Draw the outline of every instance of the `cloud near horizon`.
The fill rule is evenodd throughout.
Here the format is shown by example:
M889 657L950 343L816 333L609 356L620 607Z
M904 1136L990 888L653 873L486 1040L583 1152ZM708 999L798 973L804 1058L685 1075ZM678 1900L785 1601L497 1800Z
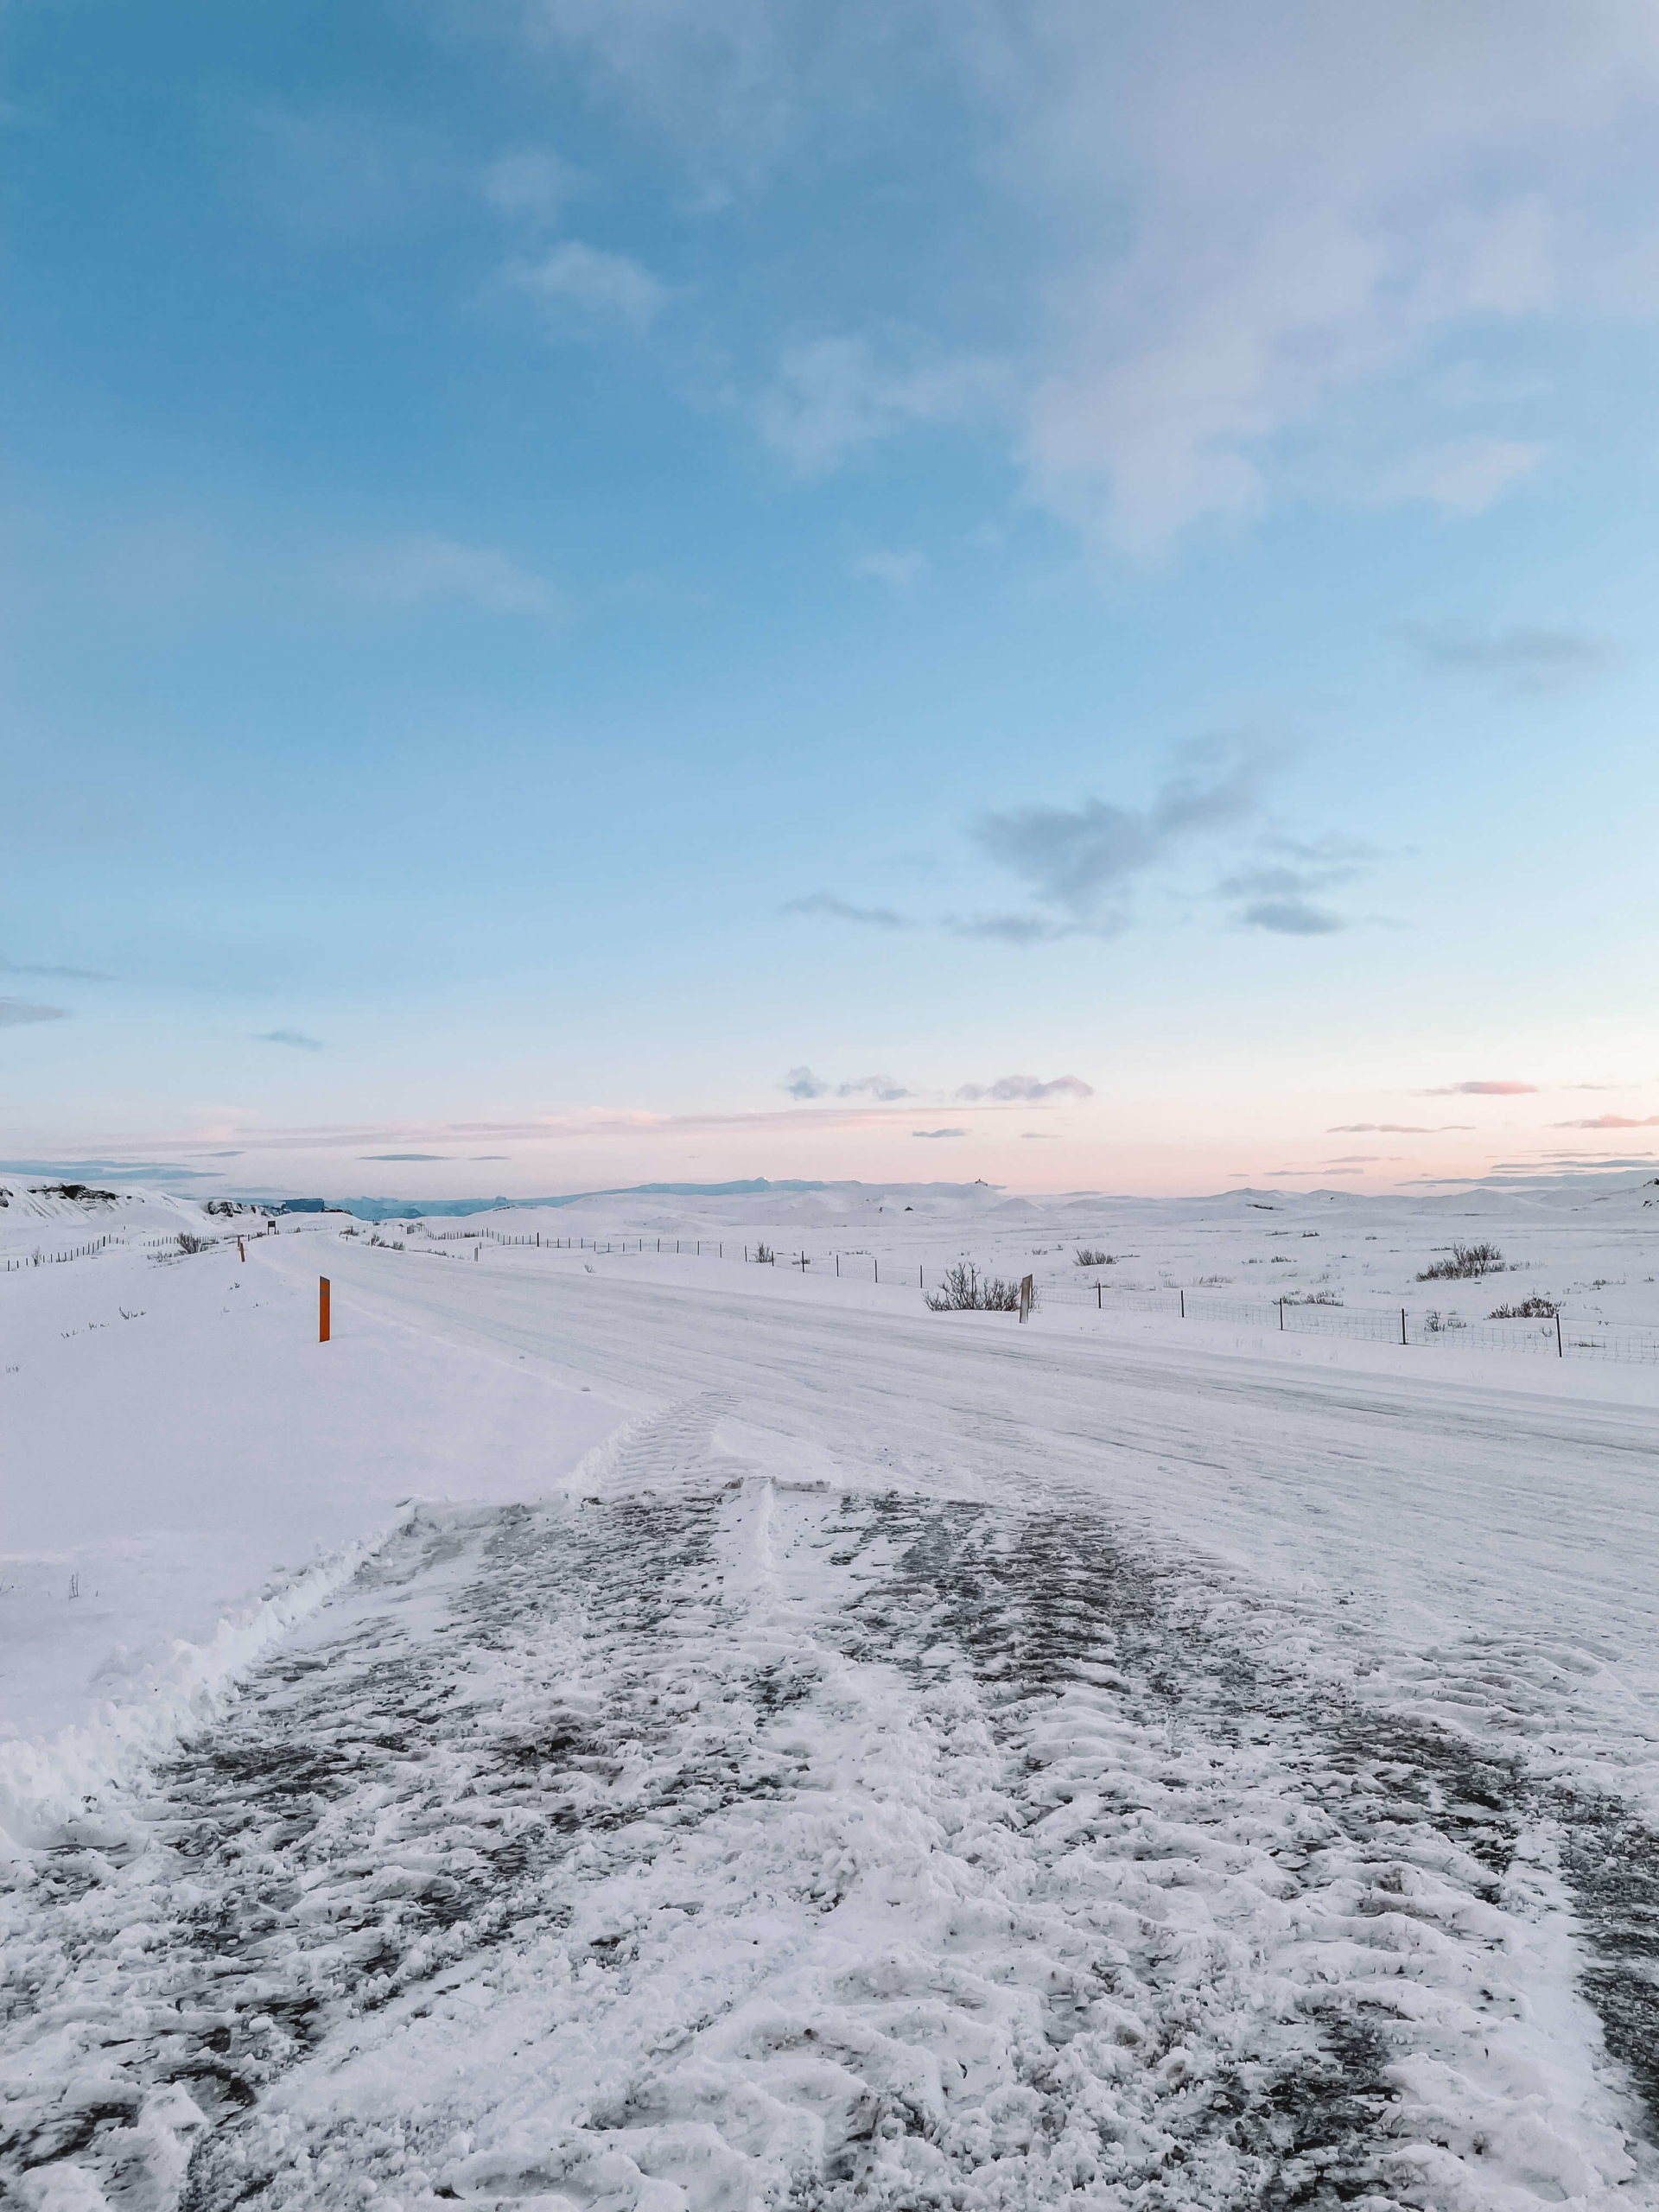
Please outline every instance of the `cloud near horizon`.
M953 1095L965 1103L981 1101L1038 1103L1058 1097L1084 1099L1094 1096L1094 1088L1077 1076L1068 1075L1048 1080L1015 1073L998 1079L988 1084L963 1084Z
M67 1018L67 1009L38 1003L0 997L0 1027L22 1027L53 1021Z
M264 1041L288 1048L308 1052L321 1052L326 1049L322 1040L300 1030L279 1028L267 1033L255 1033L255 1041Z
M1482 1079L1470 1080L1421 1090L1414 1095L1427 1096L1441 1096L1459 1095L1505 1096L1538 1094L1540 1087L1525 1082Z
M1368 1123L1333 1125L1327 1128L1327 1134L1418 1134L1472 1133L1477 1125L1409 1125Z
M913 1138L932 1140L963 1138L969 1134L966 1128L955 1126L926 1130L918 1129L911 1132Z
M1607 1114L1597 1117L1561 1122L1550 1124L1554 1128L1589 1130L1618 1130L1659 1126L1659 1114L1638 1118Z
M833 1096L844 1099L867 1094L884 1102L903 1101L914 1094L890 1075L876 1073L835 1084L819 1077L805 1065L789 1070L783 1086L791 1096L805 1101Z

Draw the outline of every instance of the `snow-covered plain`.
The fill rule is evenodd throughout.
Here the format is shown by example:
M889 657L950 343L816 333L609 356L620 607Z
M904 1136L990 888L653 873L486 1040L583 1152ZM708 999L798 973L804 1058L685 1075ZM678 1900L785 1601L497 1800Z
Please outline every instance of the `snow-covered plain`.
M1083 1243L1148 1285L1268 1269L1294 1231L1296 1278L1395 1302L1453 1235L1497 1241L1522 1286L1656 1321L1651 1190L1600 1210L1506 1200L1484 1212L1264 1194L1160 1206L915 1192L617 1201L378 1232L328 1215L164 1264L133 1249L3 1276L7 1890L0 2173L41 2212L392 2202L592 2208L1650 2204L1659 2201L1659 1473L1654 1369L1339 1342L1050 1301L1035 1317L928 1313L915 1283L959 1255L1067 1286ZM844 1268L745 1265L759 1238ZM477 1229L582 1240L574 1250L443 1234ZM334 1281L334 1342L315 1344L316 1274ZM1444 1285L1473 1319L1507 1284Z

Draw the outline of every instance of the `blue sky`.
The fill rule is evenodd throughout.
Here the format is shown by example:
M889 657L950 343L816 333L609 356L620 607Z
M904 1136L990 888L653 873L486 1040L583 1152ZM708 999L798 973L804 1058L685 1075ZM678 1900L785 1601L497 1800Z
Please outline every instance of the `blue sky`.
M1026 1187L1208 1188L1243 1177L1414 1186L1418 1179L1649 1157L1659 1136L1651 1029L1656 283L1659 20L1637 5L1124 6L556 0L239 10L15 0L4 27L6 474L0 1142L11 1158L153 1162L207 1187L526 1192L672 1176L978 1176Z

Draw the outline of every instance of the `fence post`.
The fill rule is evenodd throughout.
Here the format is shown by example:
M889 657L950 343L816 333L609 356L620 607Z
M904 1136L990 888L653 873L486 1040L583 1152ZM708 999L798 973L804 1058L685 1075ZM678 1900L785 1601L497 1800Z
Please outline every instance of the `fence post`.
M1097 1305L1097 1310L1103 1310L1103 1286L1098 1281L1096 1284Z
M330 1280L325 1276L319 1276L319 1343L330 1342L331 1330L330 1294Z
M873 1259L873 1263L874 1273L874 1282L879 1285L879 1259Z
M1564 1357L1564 1349L1562 1340L1560 1318L1559 1310L1554 1317L1558 1346L1558 1357Z
M1408 1344L1407 1321L1407 1312L1403 1307L1401 1311L1401 1342L1403 1347Z
M1185 1296L1184 1287L1179 1290L1179 1318L1185 1319ZM1281 1312L1281 1326L1282 1325L1282 1310Z
M1280 1332L1283 1332L1285 1327L1284 1314L1284 1300L1281 1296L1278 1301L1279 1310L1279 1323Z
M1021 1281L1020 1287L1018 1316L1020 1323L1023 1325L1027 1321L1033 1303L1033 1277L1028 1273Z
M918 1288L925 1288L924 1267L918 1263Z
M838 1279L840 1275L839 1254L835 1255L835 1267L836 1278Z

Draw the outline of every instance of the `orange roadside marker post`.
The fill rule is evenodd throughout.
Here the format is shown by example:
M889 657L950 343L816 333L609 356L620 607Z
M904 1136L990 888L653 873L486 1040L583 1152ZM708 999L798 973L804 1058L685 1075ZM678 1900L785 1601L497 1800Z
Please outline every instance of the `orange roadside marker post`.
M244 1238L238 1235L237 1239L238 1249L238 1259L240 1262L245 1263L245 1254Z
M327 1276L319 1276L319 1343L327 1343L330 1339L330 1281Z

